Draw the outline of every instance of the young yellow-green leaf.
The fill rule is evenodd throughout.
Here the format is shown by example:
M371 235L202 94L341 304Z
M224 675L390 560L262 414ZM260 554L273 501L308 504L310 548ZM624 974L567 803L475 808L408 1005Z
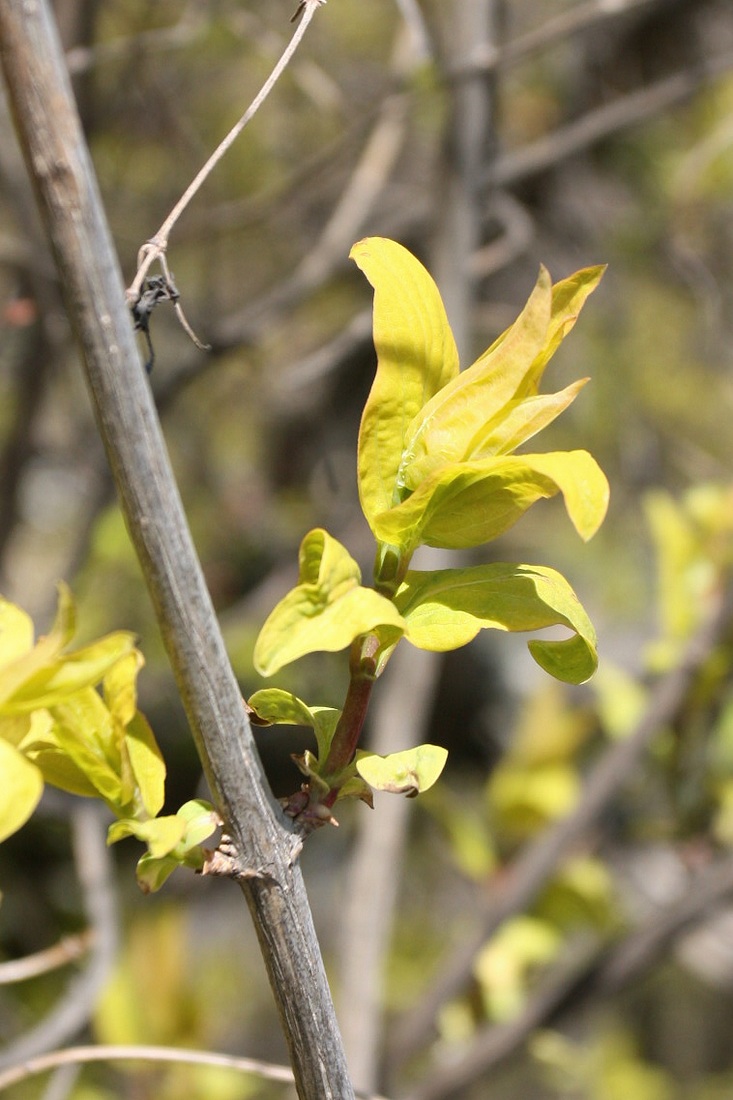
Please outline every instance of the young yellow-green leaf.
M34 632L32 620L23 610L4 598L0 596L0 671L4 668L29 652L33 648Z
M590 379L584 378L573 383L558 393L529 397L508 403L498 415L482 426L471 441L466 457L471 459L503 454L509 454L549 424L572 403L579 392Z
M39 643L26 657L15 663L7 672L12 672L16 681L13 691L0 700L3 713L21 713L41 707L47 707L60 703L70 695L99 682L119 659L134 649L134 634L121 631L109 635L71 654L55 657L38 667L37 652L43 643Z
M124 727L132 720L137 710L137 693L136 684L137 676L144 663L143 655L136 649L132 649L121 657L104 675L103 686L104 701L115 719Z
M382 640L397 639L403 633L403 623L393 604L375 591L360 586L361 575L357 564L342 545L322 529L316 529L304 537L300 552L300 583L275 607L265 623L255 644L254 663L259 674L269 676L285 665L308 653L320 651L334 652L346 648L359 635L376 632Z
M402 546L407 553L421 544L447 548L468 548L490 541L511 527L534 502L562 492L568 514L581 537L587 540L595 533L604 518L608 503L608 482L594 459L585 450L534 455L502 456L448 465L435 472L403 503L376 517L373 526L378 538L384 542Z
M462 462L472 457L471 443L486 423L494 418L514 398L524 378L546 343L550 317L552 290L548 271L542 268L535 288L519 318L487 352L468 369L459 374L432 397L417 414L408 428L405 440L405 453L398 472L398 488L413 491L426 477L446 464Z
M582 269L554 285L552 291L551 317L545 346L534 362L517 393L517 397L529 396L536 393L546 366L562 341L574 326L586 300L598 285L606 269L605 264Z
M73 636L75 625L75 610L70 591L66 585L61 584L58 589L59 597L56 615L51 631L32 647L32 625L23 612L15 608L16 615L10 609L14 605L6 605L6 623L12 630L6 641L7 653L15 651L15 657L10 663L0 666L0 711L7 712L6 701L11 698L22 684L54 662Z
M139 860L136 867L136 876L139 887L145 894L158 891L174 871L181 866L181 861L171 856L165 856L161 858L155 858L149 853L145 853Z
M147 844L151 857L158 859L171 853L182 839L186 828L186 822L176 814L143 821L127 818L116 821L108 828L107 843L111 845L128 836L133 836Z
M372 789L366 781L356 774L350 777L338 787L337 801L356 798L362 801L372 809L374 808L373 795Z
M0 716L0 739L4 740L17 747L19 747L28 734L31 724L31 715L26 714L24 715Z
M150 817L155 817L160 811L164 803L165 789L166 766L152 730L144 716L136 711L125 730L125 744L143 808Z
M288 724L314 727L314 719L312 711L308 705L293 694L282 689L274 688L260 689L252 695L248 701L248 706L254 710L257 717L266 724Z
M377 372L361 421L358 448L358 473L361 504L368 522L393 504L397 475L403 455L405 435L412 420L429 399L458 374L458 355L439 292L431 276L411 253L395 242L381 238L370 238L355 244L350 254L374 288L374 342L378 358Z
M40 799L43 789L43 780L39 769L25 758L17 749L4 740L0 740L0 842L21 828L32 814Z
M187 802L181 806L175 816L184 822L184 833L175 850L176 854L182 857L186 855L195 847L199 845L210 836L220 824L218 815L211 803L201 799L195 799Z
M49 711L40 708L29 715L18 716L18 720L24 720L27 725L26 735L18 746L21 752L40 769L45 782L73 794L88 797L98 797L98 792L96 788L61 747L56 734L56 726Z
M55 734L59 745L105 800L112 806L118 808L126 806L134 794L130 778L122 775L122 763L115 724L103 701L94 689L87 688L68 697L63 703L50 708L55 724Z
M482 629L491 628L508 631L530 631L557 625L567 626L573 633L570 638L558 641L531 640L528 647L538 664L557 679L576 684L586 681L597 668L596 637L593 626L574 592L562 575L547 567L496 563L462 569L450 569L431 572L409 571L394 601L407 622L407 638L419 648L435 651L447 651L464 645Z
M258 719L268 724L290 724L312 727L316 736L319 760L325 760L341 712L337 709L325 707L310 707L294 695L281 689L259 689L248 701L248 705L255 713Z
M356 768L359 774L373 789L414 796L428 789L437 781L445 765L448 755L447 750L440 746L425 744L417 747L383 757L361 750L357 751Z

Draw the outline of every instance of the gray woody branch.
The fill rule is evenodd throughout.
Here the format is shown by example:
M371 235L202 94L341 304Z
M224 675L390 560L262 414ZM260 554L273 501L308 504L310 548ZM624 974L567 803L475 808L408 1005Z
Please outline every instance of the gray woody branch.
M266 783L189 532L147 381L138 355L119 268L79 120L48 0L0 0L0 57L20 140L55 256L68 313L83 352L93 404L130 533L139 556L206 776L240 860L240 884L252 913L287 1042L300 1100L352 1100L353 1094L301 874L296 862L299 841L284 825Z

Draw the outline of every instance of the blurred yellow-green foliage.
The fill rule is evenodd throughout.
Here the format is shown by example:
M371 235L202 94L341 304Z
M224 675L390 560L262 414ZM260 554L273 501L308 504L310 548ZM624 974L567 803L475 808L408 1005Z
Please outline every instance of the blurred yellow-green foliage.
M543 442L544 449L588 447L610 477L612 509L600 534L583 547L552 502L539 504L491 550L500 561L546 562L568 576L598 628L601 666L596 680L573 691L550 685L527 657L523 640L484 636L439 666L427 737L451 750L446 780L413 806L402 858L389 870L397 884L397 911L385 961L385 1044L425 996L442 964L477 931L477 912L508 888L513 862L577 805L588 771L633 730L660 676L670 673L728 581L733 541L733 329L733 12L727 0L630 0L618 10L577 0L418 0L433 57L420 53L404 24L412 5L385 0L328 0L264 108L213 174L172 235L168 258L187 316L212 353L197 352L163 304L151 319L156 363L151 379L189 518L244 695L265 684L252 671L253 642L268 611L295 580L298 543L306 530L322 524L346 545L368 575L374 548L356 502L356 431L375 366L368 321L370 292L346 256L357 237L385 234L412 248L437 278L470 361L517 315L544 261L556 280L589 263L609 263L604 282L548 371L548 389L589 374L592 381ZM171 808L200 793L200 773L137 564L110 490L52 266L30 207L30 196L4 108L0 115L0 589L47 629L60 576L75 590L83 640L120 628L136 631L146 662L139 699L166 756ZM729 648L713 651L689 698L601 819L539 894L482 948L463 987L445 1003L417 1058L380 1082L394 1091L466 1051L484 1028L511 1024L553 971L583 950L608 950L684 896L697 871L727 857L733 840L733 725ZM219 139L246 108L290 36L291 0L105 0L60 0L55 6L85 127L127 282L138 252ZM460 1090L463 1099L721 1100L733 1091L731 929L721 920L671 940L630 987L547 1022L528 1044ZM123 935L119 961L85 1038L209 1047L282 1061L285 1055L256 944L237 890L177 872L159 898L137 897L133 868L140 849L130 839L116 851ZM69 804L53 802L0 851L0 962L39 950L87 923L69 846ZM341 1017L350 1009L340 997L350 870L359 831L380 829L380 802L373 815L359 805L309 841L302 861ZM283 1087L211 1070L125 1068L87 1068L72 1087L73 1100L282 1097ZM67 970L0 990L0 1041L18 1039L66 990ZM279 686L337 707L346 675L337 655L311 656L277 678ZM489 44L525 43L525 50L473 85L450 76L482 46L462 21L476 7ZM287 794L300 782L289 755L308 744L303 731L285 729L257 733L275 792ZM484 96L476 132L465 92L471 86ZM36 1082L15 1087L13 1100L43 1095ZM390 899L365 895L361 910L372 915ZM467 148L478 160L480 181L466 180Z

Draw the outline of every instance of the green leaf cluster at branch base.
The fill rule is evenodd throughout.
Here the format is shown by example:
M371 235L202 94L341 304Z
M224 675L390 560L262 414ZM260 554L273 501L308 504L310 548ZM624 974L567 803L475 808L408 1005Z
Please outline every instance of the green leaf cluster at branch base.
M190 803L173 817L158 817L164 802L166 768L152 730L137 706L136 679L144 661L129 632L116 632L76 651L66 652L75 629L75 609L68 588L60 586L57 616L49 634L34 643L33 623L23 610L0 597L0 841L11 835L24 825L38 804L45 782L78 796L101 798L119 820L109 828L109 843L133 834L150 847L138 866L138 880L144 889L156 889L178 864L199 865L195 847L216 829L216 815L208 804ZM166 856L165 875L158 861Z

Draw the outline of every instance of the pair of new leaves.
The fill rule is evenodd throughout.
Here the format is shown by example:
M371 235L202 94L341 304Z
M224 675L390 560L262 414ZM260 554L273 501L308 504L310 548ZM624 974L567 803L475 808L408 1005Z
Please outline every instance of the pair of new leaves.
M341 651L362 635L377 638L376 676L401 636L425 650L446 651L468 643L483 627L523 632L560 624L572 629L571 637L560 641L533 640L528 645L536 661L554 677L580 684L594 672L597 663L595 631L577 597L560 573L543 566L493 564L424 572L409 569L410 558L419 545L465 550L487 542L511 527L536 500L562 493L569 517L583 539L591 538L603 520L608 502L608 482L592 457L584 451L516 455L512 452L558 416L570 404L588 379L583 379L552 395L537 392L546 366L603 274L602 267L588 268L553 286L544 267L522 314L469 369L459 373L458 353L438 289L426 269L406 250L391 240L372 238L358 243L350 254L374 288L374 341L378 357L376 376L363 413L358 442L358 481L361 506L377 542L374 589L362 587L359 568L346 549L322 529L311 531L301 544L299 584L273 609L255 647L255 666L265 676L311 651ZM370 786L392 790L423 790L436 780L446 755L433 745L420 748L383 759L359 753L354 768ZM268 688L253 695L249 704L262 721L311 725L316 733L319 760L307 759L307 770L315 779L326 758L339 713L309 707L286 692Z

